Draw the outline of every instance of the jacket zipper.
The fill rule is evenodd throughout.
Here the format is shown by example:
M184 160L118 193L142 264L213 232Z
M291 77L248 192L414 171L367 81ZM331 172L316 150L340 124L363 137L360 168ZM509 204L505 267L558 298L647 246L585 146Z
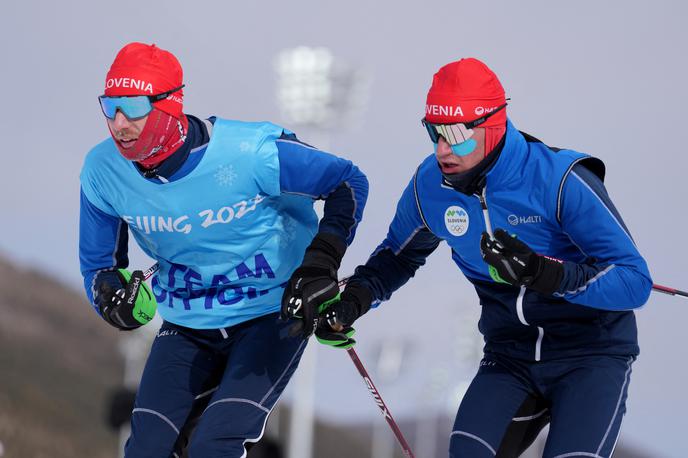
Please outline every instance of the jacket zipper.
M493 236L493 232L487 206L486 197L486 187L484 185L480 194L475 194L478 198L482 209L487 231L490 236ZM526 326L532 326L526 321L523 308L523 300L526 290L525 286L521 286L516 302L516 310L519 321ZM544 329L537 325L538 333L538 337L535 346L535 352L534 357L535 361L540 361L541 357L541 347L544 334Z
M489 216L486 200L486 186L483 186L481 194L476 194L480 202L486 226L487 233L491 236L493 236L493 233Z

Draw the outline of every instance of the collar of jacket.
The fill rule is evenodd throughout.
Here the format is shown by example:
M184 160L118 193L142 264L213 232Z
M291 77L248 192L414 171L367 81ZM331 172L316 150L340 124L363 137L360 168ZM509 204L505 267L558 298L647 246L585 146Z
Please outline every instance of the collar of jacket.
M472 195L480 191L485 183L485 177L497 160L503 148L505 140L505 135L499 142L491 152L477 164L472 168L464 172L452 174L446 174L442 173L442 180L443 184L452 188L457 191L467 195Z
M197 117L187 114L188 123L187 136L186 140L179 149L157 166L148 170L135 162L134 164L142 175L148 179L161 177L168 180L181 168L188 158L191 150L210 141L205 124Z

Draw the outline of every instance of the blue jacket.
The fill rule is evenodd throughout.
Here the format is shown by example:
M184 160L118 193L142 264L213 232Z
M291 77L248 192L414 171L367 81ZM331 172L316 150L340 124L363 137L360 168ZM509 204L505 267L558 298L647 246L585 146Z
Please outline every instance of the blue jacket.
M518 131L509 121L501 154L485 176L484 187L473 196L457 192L444 181L434 155L428 156L419 167L401 197L387 236L364 266L359 266L349 283L368 287L376 300L385 300L409 279L442 240L450 246L453 260L477 291L482 307L479 328L485 339L485 350L536 361L566 356L597 353L630 355L638 353L637 332L633 309L642 306L648 300L652 283L646 264L602 184L604 165L599 160L574 151L550 148L536 139ZM552 296L545 296L532 290L494 282L480 253L480 234L502 228L516 235L538 253L564 260L564 277L560 289Z

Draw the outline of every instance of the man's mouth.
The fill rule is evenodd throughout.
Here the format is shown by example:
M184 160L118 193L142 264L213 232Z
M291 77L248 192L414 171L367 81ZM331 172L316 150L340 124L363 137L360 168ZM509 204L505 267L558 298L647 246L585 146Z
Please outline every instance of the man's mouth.
M448 162L440 162L440 165L443 172L448 173L453 173L458 166L460 165Z
M120 138L118 141L123 148L127 149L131 147L135 144L138 139L139 138L127 139Z

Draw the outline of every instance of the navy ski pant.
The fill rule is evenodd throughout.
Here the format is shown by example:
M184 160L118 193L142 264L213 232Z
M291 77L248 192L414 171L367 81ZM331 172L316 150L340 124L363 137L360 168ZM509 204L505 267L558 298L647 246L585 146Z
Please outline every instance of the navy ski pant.
M482 360L478 371L460 405L450 439L450 456L454 458L516 457L524 447L512 447L515 441L507 436L518 428L517 423L540 422L539 426L528 440L532 441L546 422L541 422L543 417L549 417L550 427L543 458L581 457L604 458L612 456L625 410L625 404L634 356L582 356L542 362L519 361L490 353ZM532 407L531 411L522 410L527 403ZM505 442L510 442L509 451L504 448Z
M287 334L290 323L279 321L279 314L271 314L226 329L194 330L165 322L156 336L141 380L132 414L131 435L125 447L125 457L130 458L170 458L189 428L188 422L193 422L195 427L186 450L190 458L242 457L246 455L245 444L259 441L263 433L267 418L297 366L307 341L300 336L291 337Z

